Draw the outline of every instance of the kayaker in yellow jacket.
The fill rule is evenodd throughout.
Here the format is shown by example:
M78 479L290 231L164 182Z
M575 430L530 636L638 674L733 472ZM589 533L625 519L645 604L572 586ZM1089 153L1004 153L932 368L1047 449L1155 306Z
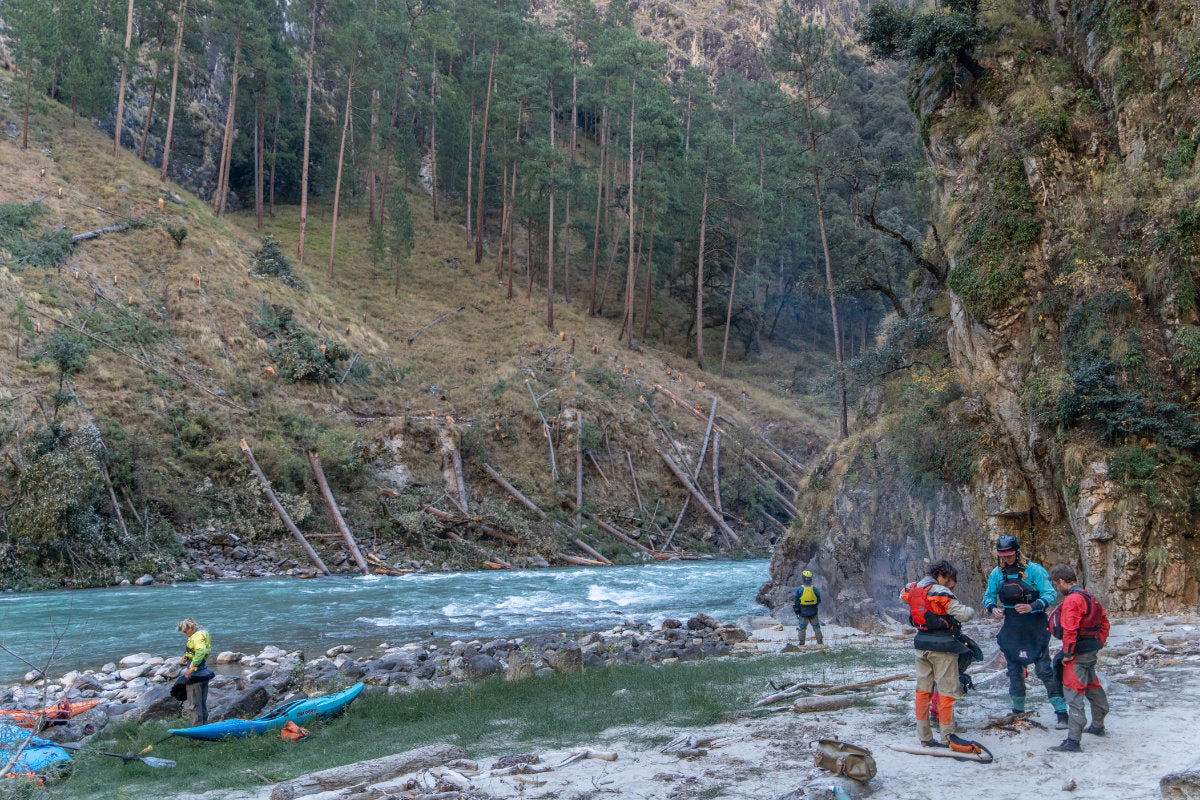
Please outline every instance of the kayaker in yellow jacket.
M191 712L191 724L195 726L207 724L208 715L207 701L208 681L212 676L211 671L206 669L206 660L211 651L211 638L208 632L202 629L194 619L188 618L179 623L178 630L184 633L188 638L182 663L185 667L184 677L187 681L187 697ZM194 679L205 672L209 675L208 679Z

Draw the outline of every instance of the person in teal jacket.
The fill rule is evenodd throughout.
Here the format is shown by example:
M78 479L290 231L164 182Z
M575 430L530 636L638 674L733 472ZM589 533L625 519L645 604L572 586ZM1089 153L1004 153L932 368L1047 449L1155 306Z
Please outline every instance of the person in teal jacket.
M985 608L992 616L1005 620L996 638L1006 660L1012 711L1017 714L1025 710L1026 696L1025 669L1032 665L1037 676L1047 688L1048 697L1056 713L1058 728L1065 729L1068 721L1067 709L1061 685L1055 674L1049 652L1050 633L1048 629L1047 611L1056 603L1057 593L1050 581L1048 573L1041 565L1024 560L1019 550L1019 543L1015 535L1000 536L996 546L997 565L990 574L983 602Z
M805 569L802 574L802 585L796 589L793 602L793 608L797 615L797 623L799 631L799 645L805 645L808 624L813 627L818 645L823 644L823 636L818 615L819 604L821 600L819 591L813 584L813 573Z

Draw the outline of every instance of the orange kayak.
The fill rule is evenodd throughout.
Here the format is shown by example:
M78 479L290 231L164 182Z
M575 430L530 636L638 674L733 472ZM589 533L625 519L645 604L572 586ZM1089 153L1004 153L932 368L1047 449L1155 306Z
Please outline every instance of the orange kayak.
M8 709L0 709L0 722L8 722L26 728L34 728L41 717L43 727L64 722L77 715L87 711L99 705L100 700L95 699L72 702L65 698L55 704L47 707L43 712Z

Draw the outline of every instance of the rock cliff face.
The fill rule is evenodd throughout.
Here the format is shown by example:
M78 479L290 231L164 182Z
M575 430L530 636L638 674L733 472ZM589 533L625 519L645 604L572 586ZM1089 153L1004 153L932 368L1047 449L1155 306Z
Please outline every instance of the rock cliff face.
M896 595L902 583L922 573L925 559L948 557L960 567L960 597L977 606L996 537L1007 532L1020 537L1026 550L1043 563L1071 562L1112 611L1157 611L1195 604L1200 596L1196 473L1197 306L1200 188L1196 153L1200 138L1200 24L1194 4L1179 2L1006 2L981 17L986 33L970 68L927 68L913 72L910 100L921 124L934 181L931 212L949 264L948 290L932 304L944 332L947 370L958 391L938 404L940 431L968 455L966 470L919 486L902 458L895 386L886 391L881 409L865 408L853 438L832 448L805 488L805 513L775 557L760 599L774 607L785 606L805 564L820 571L840 616L859 622L901 612Z

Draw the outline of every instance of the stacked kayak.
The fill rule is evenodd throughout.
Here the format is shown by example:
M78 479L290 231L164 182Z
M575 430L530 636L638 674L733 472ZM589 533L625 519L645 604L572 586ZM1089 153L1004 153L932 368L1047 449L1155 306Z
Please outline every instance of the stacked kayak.
M277 707L253 719L234 719L183 729L173 729L168 732L181 737L203 740L220 740L226 738L236 738L259 735L279 730L289 721L300 725L316 717L330 717L340 713L363 691L364 683L359 683L341 692L320 697L295 700Z
M10 709L0 709L0 724L9 723L22 727L32 729L41 718L43 727L66 721L97 706L101 701L94 699L75 702L64 700L47 707L42 711L30 711Z
M69 769L71 758L67 751L48 740L34 737L21 753L16 763L7 776L20 776L32 774L39 777L55 777ZM7 763L13 754L29 736L29 731L12 724L0 722L0 767Z

